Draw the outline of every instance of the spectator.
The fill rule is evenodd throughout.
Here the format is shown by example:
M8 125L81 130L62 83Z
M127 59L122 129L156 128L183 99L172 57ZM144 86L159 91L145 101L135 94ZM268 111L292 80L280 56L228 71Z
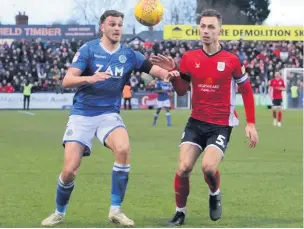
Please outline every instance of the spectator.
M4 92L9 93L13 93L15 90L13 86L10 84L12 83L8 83L4 88Z
M29 80L34 84L37 91L45 91L62 93L63 89L60 87L60 83L72 61L72 59L79 48L83 45L83 41L69 40L62 40L61 42L45 41L38 39L34 41L27 41L25 40L15 41L10 44L6 43L0 46L0 81L5 89L9 82L14 91L20 92L21 84L25 80ZM236 54L244 65L250 78L253 89L256 93L261 93L262 85L274 76L274 72L288 67L303 68L303 43L291 41L241 41L223 41L222 44L224 48ZM190 49L196 49L202 46L201 41L155 41L151 42L147 39L144 43L138 39L128 42L128 46L141 52L148 58L152 53L172 56L178 65L184 52ZM130 82L133 91L143 91L147 88L139 72L131 73ZM297 86L302 87L303 83L303 78L298 75L295 80ZM64 89L67 91L75 91L75 89L70 90ZM289 82L293 76L289 76Z
M0 84L0 93L5 92L5 88L3 86L1 82Z

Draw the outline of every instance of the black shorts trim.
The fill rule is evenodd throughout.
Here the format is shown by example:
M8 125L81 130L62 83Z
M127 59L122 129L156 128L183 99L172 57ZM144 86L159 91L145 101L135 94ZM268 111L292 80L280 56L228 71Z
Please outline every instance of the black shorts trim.
M272 103L273 101L273 106L282 106L282 99L273 99L273 100Z
M224 126L208 123L191 118L189 119L184 130L180 145L187 143L197 145L200 150L203 151L209 146L214 146L218 148L224 154L225 151L229 142L233 127L229 126Z
M201 151L203 151L202 147L198 144L190 141L185 141L181 142L181 144L179 146L179 147L184 144L189 144L197 146Z

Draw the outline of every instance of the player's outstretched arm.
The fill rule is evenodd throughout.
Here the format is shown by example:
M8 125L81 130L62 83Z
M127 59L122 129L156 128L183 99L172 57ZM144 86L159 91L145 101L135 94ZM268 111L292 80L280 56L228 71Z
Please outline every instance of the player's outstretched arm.
M169 73L169 77L171 82L173 86L175 91L176 91L177 95L182 96L186 94L189 88L191 79L187 74L182 74L184 73L179 72L179 75L176 76L172 74L171 76ZM160 67L169 71L171 70L175 70L176 66L172 57L168 57L158 54L160 55L152 55L151 58L151 62L155 65L160 66Z
M163 81L168 82L170 79L170 77L174 77L179 75L179 73L177 71L173 70L174 71L169 71L157 65L153 65L153 63L149 60L144 57L141 53L137 52L135 52L135 53L137 60L137 67L136 69L141 72L144 72L153 76Z
M169 71L167 71L167 70L160 67L156 65L152 65L152 64L151 62L151 67L148 73L148 74L152 75L152 76L164 81L168 81Z
M181 73L179 77L172 78L171 81L172 85L178 96L182 96L186 94L189 88L190 84L190 77L188 75Z
M95 83L101 81L103 81L109 78L111 74L103 72L98 72L96 73L92 76L81 76L82 70L77 68L69 68L69 69L62 82L62 86L65 88L71 88L78 87L83 85Z
M167 57L160 54L156 55L152 54L150 58L150 59L152 63L153 64L158 66L169 71L170 71L176 68L176 65L172 57L170 56Z
M167 82L171 81L172 85L173 85L174 89L179 96L181 96L185 95L188 90L190 82L190 78L188 75L181 73L180 72L176 70L168 71L156 65L153 65L149 73L149 74L162 80L166 82Z
M169 71L160 67L156 65L152 65L152 66L149 72L147 73L159 79L164 81L165 82L169 82L170 80L171 79L179 76L179 72L175 70Z

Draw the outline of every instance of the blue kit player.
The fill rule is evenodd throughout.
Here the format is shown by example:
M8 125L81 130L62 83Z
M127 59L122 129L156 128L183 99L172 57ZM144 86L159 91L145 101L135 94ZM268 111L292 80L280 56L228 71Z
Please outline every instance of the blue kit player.
M172 75L179 74L175 71L168 71L154 65L141 54L125 46L120 43L122 33L123 19L124 15L118 11L112 10L108 10L100 17L100 29L103 35L101 39L92 40L84 44L75 55L72 63L62 83L65 88L77 87L78 89L74 97L73 104L63 139L64 151L64 165L58 179L56 199L56 207L55 212L41 222L43 226L53 226L63 221L71 194L74 188L74 180L79 169L82 157L90 155L92 148L92 142L95 136L100 142L113 151L115 159L112 172L111 206L108 217L111 222L117 223L123 226L134 226L134 222L123 213L121 207L125 194L128 182L130 167L130 146L128 133L125 125L120 115L120 110L123 87L129 79L130 75L133 70L144 72L161 79L166 79Z
M156 82L155 89L157 90L154 90L158 93L157 102L157 108L156 112L154 116L153 126L155 126L161 110L163 108L165 108L166 112L167 125L169 126L173 125L171 123L171 118L170 109L171 105L170 100L170 94L172 90L172 87L170 82L165 82L161 80L157 80Z

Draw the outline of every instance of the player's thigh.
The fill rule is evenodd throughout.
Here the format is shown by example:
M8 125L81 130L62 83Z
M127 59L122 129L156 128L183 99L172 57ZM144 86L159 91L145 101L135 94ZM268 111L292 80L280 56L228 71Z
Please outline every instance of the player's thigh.
M182 135L180 147L179 160L179 172L183 171L186 173L190 173L197 159L205 147L205 144L201 134L201 131L199 127L201 123L197 120L190 118L187 123L183 133Z
M155 106L159 109L163 108L164 106L164 101L161 101L157 100L157 105Z
M163 106L167 109L165 110L170 109L171 105L170 100L168 99L164 101L163 102Z
M130 148L130 143L128 133L122 119L119 114L113 113L112 114L108 114L104 115L97 129L96 135L100 142L110 149L115 153L116 157L122 158L122 160L126 159L129 160Z
M277 111L278 110L279 110L282 104L282 100L280 99L274 99L273 102L273 108L272 106L273 110Z
M109 148L114 152L116 159L117 162L121 164L129 164L130 162L130 143L128 134L126 129L122 127L118 127L110 133L106 140L106 144L108 148Z
M90 117L75 115L71 115L67 124L66 130L63 139L63 145L65 148L68 146L68 148L64 150L73 151L74 148L71 148L67 145L71 145L70 143L77 143L77 144L82 146L83 150L83 156L89 156L92 148L92 142L96 132L97 126L95 122L94 121L94 117Z
M279 99L278 102L278 108L277 106L278 111L282 111L282 101L283 103L282 99Z
M74 176L76 176L78 170L80 166L83 155L86 149L85 146L82 145L77 142L67 142L65 145L64 158L64 162L62 174L62 178L64 181L69 179L69 177Z
M187 175L191 172L197 160L201 153L201 149L197 145L185 142L185 143L180 146L179 156L178 169L178 173L180 176Z
M232 127L227 126L227 127L212 125L213 127L212 126L210 130L210 134L208 137L205 150L204 151L204 155L202 161L202 167L204 172L215 172L217 169L221 161L224 157L224 154L230 139L230 136L232 131Z

